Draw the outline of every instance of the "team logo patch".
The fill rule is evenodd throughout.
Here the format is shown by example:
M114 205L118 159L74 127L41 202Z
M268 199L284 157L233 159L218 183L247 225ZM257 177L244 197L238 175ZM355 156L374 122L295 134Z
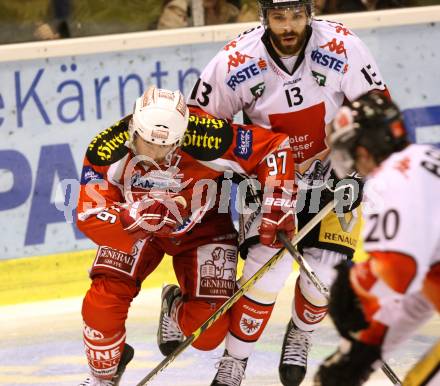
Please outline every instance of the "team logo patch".
M264 82L261 82L251 88L250 89L251 92L255 99L256 100L262 96L264 92L265 88L265 86Z
M236 146L234 149L234 154L238 157L247 160L253 152L252 146L253 142L253 134L251 130L246 130L239 126L236 138Z
M312 71L312 75L313 75L318 85L323 87L324 86L326 85L326 76L318 72L314 71Z
M90 182L90 181L97 182L101 180L104 178L102 174L94 170L93 167L89 166L84 166L82 171L81 178L81 184L84 185Z
M89 340L94 341L104 339L104 335L100 331L93 329L87 325L83 322L83 330L84 334Z
M236 275L237 253L237 248L231 245L223 244L210 244L198 248L197 253L199 279L197 285L197 296L213 298L221 298L230 297L233 293L235 287Z
M232 128L227 121L219 119L209 118L190 114L187 131L184 136L183 143L181 147L183 151L189 154L198 160L209 161L219 158L228 150L233 140Z
M250 336L256 334L260 329L263 323L264 319L258 319L251 316L243 312L239 323L241 332L247 336Z
M343 74L347 72L348 68L347 60L343 58L336 56L332 54L326 50L319 48L316 49L311 52L311 59L316 63L324 67L326 67L338 73Z

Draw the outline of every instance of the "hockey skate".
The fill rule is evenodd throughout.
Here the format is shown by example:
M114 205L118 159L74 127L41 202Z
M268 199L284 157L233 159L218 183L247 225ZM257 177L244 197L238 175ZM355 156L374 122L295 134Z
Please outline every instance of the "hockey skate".
M285 386L299 386L304 379L307 368L307 358L311 343L311 332L303 331L297 328L292 319L290 318L284 338L279 367L279 374L281 382Z
M113 380L101 380L97 378L92 375L89 376L81 383L77 386L118 386L120 382L122 376L125 371L127 365L132 359L134 355L134 350L129 344L125 344L124 348L116 373L112 379Z
M157 341L159 349L164 356L171 354L184 339L184 335L175 321L172 317L172 310L174 302L180 299L182 295L180 289L177 285L167 285L163 287L161 297L162 301L159 324L157 335Z
M228 354L226 349L222 358L217 362L216 367L218 370L211 385L212 386L240 386L242 381L245 377L245 371L247 363L247 358L241 360L233 357Z

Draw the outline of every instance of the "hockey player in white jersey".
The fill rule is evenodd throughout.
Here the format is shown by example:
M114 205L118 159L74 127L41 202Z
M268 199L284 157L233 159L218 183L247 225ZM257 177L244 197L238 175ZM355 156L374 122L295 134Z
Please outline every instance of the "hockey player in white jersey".
M353 169L367 177L365 191L367 197L363 206L365 225L363 231L364 247L369 256L366 262L349 267L345 262L337 266L338 275L331 289L329 311L338 330L345 339L337 351L322 364L315 378L315 386L358 386L364 383L382 358L407 338L436 311L440 311L440 206L440 150L428 145L407 144L403 122L398 107L379 94L370 94L362 97L340 110L335 119L335 132L330 137L333 166L338 173L343 175ZM440 385L440 340L407 376L403 386Z
M311 190L327 183L331 186L333 181L328 181L331 172L328 154L326 127L345 100L352 100L372 90L387 91L375 61L366 47L354 33L339 23L313 19L313 0L259 0L262 25L245 32L229 43L215 56L203 71L190 96L188 104L198 105L213 115L229 119L242 110L251 122L271 130L289 134L297 166L296 175L300 193L297 207L298 223L300 228L317 212L318 208L310 208ZM239 386L244 374L246 362L265 327L272 311L276 298L291 270L293 257L287 255L233 306L231 313L233 322L226 340L226 350L212 385ZM300 273L292 306L292 316L289 321L282 349L279 371L283 385L296 386L304 380L312 332L327 313L327 301L306 278L304 274ZM356 212L331 214L305 238L299 247L304 256L322 281L329 285L333 276L332 266L344 259L352 257L360 227ZM245 281L259 269L275 251L258 243L258 228L261 217L255 214L241 218L241 255L247 257L240 282Z

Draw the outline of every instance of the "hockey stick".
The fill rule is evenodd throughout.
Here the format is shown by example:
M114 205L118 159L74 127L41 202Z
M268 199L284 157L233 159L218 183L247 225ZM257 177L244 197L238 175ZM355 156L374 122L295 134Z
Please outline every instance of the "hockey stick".
M286 234L282 232L278 232L278 238L280 239L284 246L294 258L302 270L304 271L308 278L315 286L322 295L328 299L329 299L329 289L321 281L305 259L297 250L295 245L292 243L290 241ZM395 386L401 386L401 382L398 377L385 361L383 360L381 369L393 384Z
M282 248L274 255L250 278L214 313L194 332L188 337L169 355L163 360L145 377L136 386L144 386L169 365L180 354L189 346L206 330L231 308L233 304L237 302L241 296L251 288L255 283L259 279L273 266L279 261L286 251L286 249ZM289 243L294 246L300 242L334 207L335 205L334 201L331 201L308 222L294 237Z

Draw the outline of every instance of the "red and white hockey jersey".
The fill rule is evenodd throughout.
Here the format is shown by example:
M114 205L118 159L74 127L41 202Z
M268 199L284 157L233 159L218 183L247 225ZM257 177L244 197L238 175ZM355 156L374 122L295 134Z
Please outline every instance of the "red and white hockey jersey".
M202 221L210 226L199 227L200 237L208 232L222 234L222 222L229 230L230 216L228 212L229 191L222 194L223 186L217 177L223 177L225 170L256 177L262 186L275 179L279 186L293 189L294 165L287 135L274 133L268 135L267 131L259 127L248 125L233 125L224 120L214 118L200 109L193 106L190 110L189 124L181 147L176 153L170 165L147 168L138 163L134 164L134 156L125 143L129 140L128 127L130 115L96 136L89 145L83 165L78 211L78 228L98 245L105 245L130 253L134 241L131 235L124 230L119 217L121 204L140 199L151 191L184 196L188 205L188 210L185 214L184 223L173 232L172 237L182 236ZM220 211L219 194L221 200L223 194L227 202Z
M354 265L350 274L350 282L361 302L366 319L370 322L368 327L358 333L358 338L366 344L381 344L385 353L392 350L433 314L434 309L440 310L440 224L438 220L440 213L440 206L438 200L440 196L440 150L424 145L410 145L402 151L393 154L383 162L377 170L369 177L365 187L365 201L363 207L365 221L363 231L364 247L370 257L367 261Z
M309 29L307 44L297 59L292 72L288 70L268 42L268 34L261 26L245 32L225 46L211 61L203 71L188 100L188 104L198 105L215 116L230 119L242 109L252 123L274 131L288 134L294 154L299 182L303 181L308 184L321 182L326 179L329 171L328 148L326 141L326 126L334 117L337 110L346 98L351 101L373 89L387 90L375 61L367 48L357 36L341 24L322 20L313 20Z
M391 276L404 267L393 267L389 274L384 270L381 275L391 283L398 279L394 289L398 292L410 293L420 291L428 271L435 266L440 267L440 201L440 150L426 145L410 145L406 149L392 155L382 163L380 167L367 182L365 189L366 201L363 207L365 223L363 231L364 249L380 262L382 254L387 254L386 258L390 263L395 256L400 258L400 264L407 265L408 278L401 274L393 280ZM377 289L371 288L372 293L380 298L384 296L383 286L379 285Z

